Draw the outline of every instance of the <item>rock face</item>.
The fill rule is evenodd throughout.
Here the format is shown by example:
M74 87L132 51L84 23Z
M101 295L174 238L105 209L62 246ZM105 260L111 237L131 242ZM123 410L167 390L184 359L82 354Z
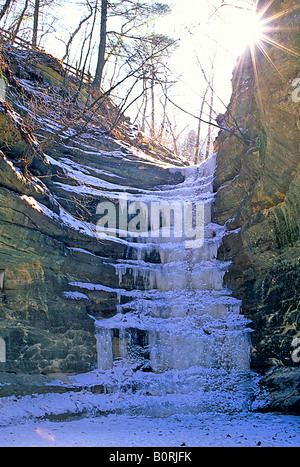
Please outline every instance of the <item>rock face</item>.
M286 367L290 367L289 379L293 381L294 393L291 404L285 402L285 410L299 411L300 404L299 385L299 360L297 352L300 342L299 285L299 218L299 150L300 104L294 79L300 76L299 58L287 50L299 52L299 35L296 31L299 18L299 10L295 9L296 2L272 1L266 9L267 2L260 2L259 9L265 9L264 18L273 18L270 23L272 27L271 39L282 47L263 42L264 53L256 47L255 55L248 53L240 59L233 78L233 95L227 112L221 119L230 131L221 131L216 141L217 167L214 189L216 193L214 220L227 226L227 234L219 251L219 258L233 261L225 280L235 297L243 300L243 313L252 320L252 350L251 363L253 368L264 372L276 366L276 373L268 371L263 384L273 388L270 407L280 407L275 395L282 391L282 382L286 374ZM276 381L280 382L276 393ZM280 368L284 374L280 378Z
M97 203L105 198L110 199L110 192L147 190L157 185L181 182L181 175L166 170L166 163L177 162L165 148L159 148L157 160L153 159L149 142L147 154L133 147L133 143L139 146L137 133L124 121L117 127L118 137L127 136L127 143L106 135L103 126L107 119L110 104L106 103L97 114L83 112L80 97L75 105L71 95L76 89L71 81L66 83L66 77L58 62L45 54L6 47L2 52L1 67L6 84L6 99L0 101L0 318L1 355L0 366L1 371L30 373L81 372L93 369L97 361L93 315L99 317L115 314L116 294L90 290L83 295L73 283L99 283L113 287L117 285L117 276L111 264L117 258L122 258L127 248L126 243L99 240L95 233ZM132 142L128 135L132 131Z

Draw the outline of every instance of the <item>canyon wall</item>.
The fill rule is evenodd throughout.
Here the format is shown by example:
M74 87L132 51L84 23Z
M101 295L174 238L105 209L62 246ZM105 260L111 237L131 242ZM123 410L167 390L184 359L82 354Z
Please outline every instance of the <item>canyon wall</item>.
M296 1L278 1L259 3L259 10L264 12L263 18L270 18L268 35L272 42L261 41L261 46L247 52L239 60L232 80L233 92L227 112L218 118L225 130L221 130L215 144L217 155L217 166L214 188L216 195L214 210L214 220L227 226L227 234L219 251L219 259L233 260L225 281L236 297L243 300L243 313L252 320L252 339L251 366L265 375L262 382L274 395L268 407L282 409L286 407L299 410L299 349L300 339L299 288L299 176L298 172L299 160L300 98L296 85L300 72L300 57L292 52L299 52L299 6Z
M1 341L0 370L15 373L21 372L28 373L84 372L95 368L97 361L93 316L99 318L116 313L117 295L104 287L118 287L118 277L113 265L116 259L123 258L128 248L127 243L100 239L96 236L97 204L104 199L111 199L112 194L150 189L157 185L177 183L183 180L180 173L174 174L166 170L167 163L179 164L168 150L146 141L124 118L116 129L117 135L108 135L109 117L113 120L115 110L109 100L96 112L88 112L82 103L84 95L75 100L76 86L65 74L59 62L48 54L6 46L1 51L1 75L5 83L6 95L0 101L0 335ZM74 283L103 284L103 290L83 290Z

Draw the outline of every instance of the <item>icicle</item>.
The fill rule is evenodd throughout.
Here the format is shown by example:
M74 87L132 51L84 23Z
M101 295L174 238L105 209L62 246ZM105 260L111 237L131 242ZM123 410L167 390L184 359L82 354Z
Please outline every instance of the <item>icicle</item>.
M98 368L102 370L107 370L112 367L113 363L113 358L112 335L112 329L107 329L103 327L98 327L96 333L97 350L98 362Z

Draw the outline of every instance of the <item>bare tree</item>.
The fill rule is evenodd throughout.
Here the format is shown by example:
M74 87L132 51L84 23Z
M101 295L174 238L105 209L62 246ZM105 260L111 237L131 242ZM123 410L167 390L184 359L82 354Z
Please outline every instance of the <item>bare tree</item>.
M199 117L198 124L197 134L196 139L196 143L194 157L194 162L196 166L199 162L200 153L200 139L201 133L202 117L206 100L206 96L209 89L209 85L207 85L204 94L202 98L202 102L201 104Z
M144 132L146 124L149 123L150 134L153 139L156 135L156 131L155 127L157 110L156 107L157 101L155 89L158 85L164 87L163 93L167 93L168 86L168 82L165 64L167 59L175 47L176 41L166 36L158 34L151 34L142 41L138 40L135 42L133 58L135 62L143 63L142 72L142 77L143 87L145 91L143 96L144 104L141 127ZM148 105L149 101L151 107L149 112L150 114L150 122L147 122L147 115ZM161 128L158 134L161 135ZM165 108L167 104L165 99ZM150 60L146 58L150 56ZM148 96L148 90L150 91ZM166 118L164 117L164 123Z
M0 21L3 18L11 4L12 4L14 0L6 0L0 12Z
M40 4L40 0L35 0L34 7L33 27L32 38L32 45L33 47L37 47L38 26L39 22Z
M58 19L50 11L53 5L58 4L58 0L24 0L20 1L12 0L9 2L6 1L0 13L0 15L6 14L5 23L5 29L10 31L10 43L14 43L17 36L20 36L31 44L34 48L38 46L42 39L47 35L55 30L55 24ZM43 11L43 15L40 13Z
M112 55L119 54L121 59L120 52L123 51L125 62L128 64L133 57L128 57L128 49L125 44L125 40L139 40L141 44L144 37L140 33L133 35L132 31L146 25L151 20L170 11L170 8L166 5L148 0L144 1L138 0L119 0L108 2L108 0L101 0L101 14L99 42L97 64L93 84L93 88L95 92L99 92L102 82L104 67ZM125 22L121 27L121 31L107 31L107 24L109 16L116 16L119 18L125 18ZM116 40L111 40L113 35Z
M100 39L98 53L98 57L96 70L94 79L93 84L93 88L98 91L100 89L105 61L105 55L107 35L107 18L108 4L108 0L101 0L101 11L100 34Z
M93 14L93 9L88 0L87 0L87 4L89 8L89 13L81 19L78 25L71 35L66 45L66 50L64 56L62 57L62 61L66 61L64 60L68 57L71 45L75 37L79 32L83 25L85 23L90 19Z
M142 121L141 128L143 132L145 132L147 116L148 99L147 80L147 79L144 73L143 80L143 98L144 104L142 116Z
M212 61L211 75L210 82L210 91L211 97L209 107L209 121L212 121L213 108L214 104L214 61ZM212 142L212 126L210 125L209 124L208 129L207 139L206 154L205 156L206 160L209 156Z
M28 7L29 0L25 0L25 3L23 9L20 14L14 29L12 31L11 39L11 43L13 44L18 34L21 24L23 20Z

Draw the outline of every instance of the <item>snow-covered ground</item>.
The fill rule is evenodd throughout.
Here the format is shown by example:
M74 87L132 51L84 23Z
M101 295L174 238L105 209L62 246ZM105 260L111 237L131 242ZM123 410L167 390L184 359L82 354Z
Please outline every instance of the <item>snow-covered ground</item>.
M0 446L48 446L57 447L61 446L136 447L173 447L188 446L192 447L213 446L237 446L291 447L300 446L300 417L296 416L271 413L255 413L247 410L223 412L212 410L193 414L193 401L191 401L190 409L180 413L180 406L186 409L187 405L180 405L179 395L169 395L162 398L121 393L111 394L96 394L87 389L78 392L38 394L19 397L13 396L0 399ZM168 416L161 416L168 405L172 409L172 396L176 399L179 409ZM194 399L189 393L186 400Z
M272 414L263 414L245 413L233 415L223 414L205 414L194 415L175 415L168 418L154 418L113 414L91 418L85 418L67 422L31 421L0 428L0 446L46 446L59 447L64 446L73 447L77 446L104 447L178 447L182 446L195 447L212 447L225 446L240 447L244 446L253 447L257 446L268 447L294 447L300 445L300 417Z

